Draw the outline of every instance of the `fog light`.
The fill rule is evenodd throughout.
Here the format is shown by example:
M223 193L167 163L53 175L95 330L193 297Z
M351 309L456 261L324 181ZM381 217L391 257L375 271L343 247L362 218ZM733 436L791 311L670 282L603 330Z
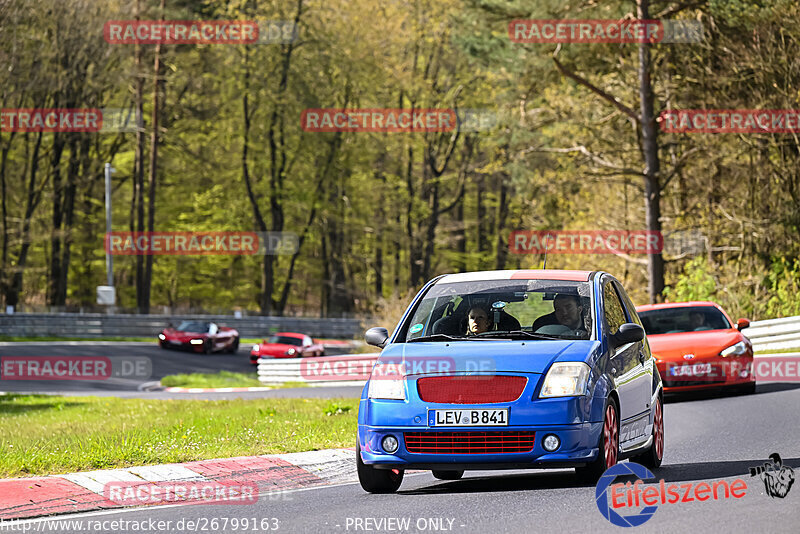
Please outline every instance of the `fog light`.
M394 436L388 435L383 438L382 443L382 448L388 453L394 453L398 448L398 441Z
M558 449L560 445L560 439L556 435L552 434L547 434L544 438L542 443L545 450L549 452L552 452Z

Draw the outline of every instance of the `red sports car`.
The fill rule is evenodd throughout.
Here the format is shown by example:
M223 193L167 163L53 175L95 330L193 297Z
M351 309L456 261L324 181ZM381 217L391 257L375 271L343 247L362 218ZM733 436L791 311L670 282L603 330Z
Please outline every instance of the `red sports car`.
M651 349L662 377L665 392L676 392L707 388L730 387L749 393L754 392L756 383L753 373L753 350L751 342L740 332L751 323L746 319L741 319L734 325L723 309L713 302L695 301L689 302L655 304L637 307L637 311L643 323Z
M233 353L237 351L239 343L239 334L237 330L229 327L219 326L213 322L191 321L183 321L177 328L169 327L163 330L158 336L161 348L168 349L184 349L207 354L218 351Z
M274 334L270 338L263 340L261 344L254 345L251 350L251 363L255 365L260 357L269 358L291 358L315 356L324 356L324 348L322 344L317 342L307 335L299 333L284 332Z

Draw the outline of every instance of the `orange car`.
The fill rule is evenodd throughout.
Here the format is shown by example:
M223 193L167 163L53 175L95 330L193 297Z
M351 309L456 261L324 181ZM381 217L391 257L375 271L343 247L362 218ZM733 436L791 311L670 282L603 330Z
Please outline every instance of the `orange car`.
M739 319L735 326L723 309L715 303L704 301L688 302L654 304L637 307L637 311L643 323L652 352L656 359L656 364L662 377L665 393L722 387L731 388L747 393L754 393L756 383L752 372L753 360L752 343L740 332L750 324L749 319Z

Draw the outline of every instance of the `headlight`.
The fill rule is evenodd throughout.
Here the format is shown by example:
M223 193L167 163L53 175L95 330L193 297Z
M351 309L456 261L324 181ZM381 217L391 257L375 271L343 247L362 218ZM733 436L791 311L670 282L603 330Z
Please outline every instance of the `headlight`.
M576 362L556 362L550 369L545 378L544 384L539 397L577 396L586 394L589 373L590 370L587 364Z
M387 366L383 364L377 364L373 369L369 380L368 397L372 399L386 399L405 400L405 376L398 373L396 365Z
M748 350L744 341L741 341L724 349L720 352L720 356L725 357L732 355L742 355Z
M258 352L260 349L260 345L256 344L254 346L253 344L251 351L256 352Z
M288 355L293 355L297 352L296 349L291 348L286 351L287 356Z
M161 332L158 336L159 339L163 341L164 340L166 339L166 336L162 333Z
M195 345L200 345L204 343L204 340L202 339L191 339L190 342L190 344Z

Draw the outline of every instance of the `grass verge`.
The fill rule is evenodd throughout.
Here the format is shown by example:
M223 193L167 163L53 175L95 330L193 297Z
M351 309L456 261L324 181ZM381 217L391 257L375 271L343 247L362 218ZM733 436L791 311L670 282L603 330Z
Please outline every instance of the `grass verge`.
M754 355L761 355L776 354L787 353L800 352L800 347L795 348L777 349L770 350L766 350L754 351Z
M259 381L257 377L257 373L240 373L225 371L212 374L198 373L169 375L164 377L160 380L161 384L166 387L209 388L240 387L262 387L265 385Z
M229 457L304 451L353 446L357 422L358 399L242 399L213 401L195 400L157 400L0 394L0 478L54 474L91 470Z

